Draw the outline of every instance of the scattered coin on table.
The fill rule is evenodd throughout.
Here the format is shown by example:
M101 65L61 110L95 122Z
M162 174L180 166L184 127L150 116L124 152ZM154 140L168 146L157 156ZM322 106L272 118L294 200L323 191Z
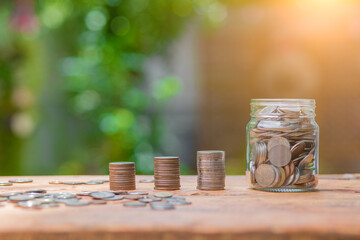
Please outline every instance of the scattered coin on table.
M106 181L102 180L93 180L83 183L89 185L95 185L102 184Z
M80 185L85 184L85 182L75 181L66 181L62 182L62 184L69 185Z
M89 194L91 195L90 196L96 199L100 199L111 198L115 196L115 194L111 192L93 192Z
M9 183L30 183L34 181L31 179L11 179L10 178Z
M9 182L0 182L0 186L12 186L13 184Z
M104 200L109 201L115 201L124 199L124 197L119 195L115 195L115 196L107 198L104 198Z
M44 189L34 189L30 190L24 192L26 193L44 193L48 192Z
M148 193L146 192L129 192L126 194L133 195L148 195Z
M160 193L155 193L154 196L160 198L167 198L172 197L172 194L171 193L163 192L158 192Z
M63 182L59 180L53 180L55 181L50 181L49 184L62 184Z
M153 183L154 181L154 179L142 179L138 181L141 183Z
M150 203L151 208L154 210L170 210L175 209L174 205L166 202L152 202L154 203Z

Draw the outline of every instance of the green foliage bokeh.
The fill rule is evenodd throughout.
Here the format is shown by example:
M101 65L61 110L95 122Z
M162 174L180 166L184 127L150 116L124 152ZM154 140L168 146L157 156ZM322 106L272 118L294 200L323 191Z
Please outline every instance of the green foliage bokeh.
M224 17L225 11L223 6L215 0L84 0L47 0L27 1L5 1L0 3L0 24L5 27L0 29L0 119L0 174L5 175L28 174L68 174L105 173L108 161L136 161L138 173L152 173L152 155L166 153L160 146L163 139L163 123L160 112L165 103L181 90L181 81L175 76L167 76L157 81L153 89L144 88L144 65L151 55L164 53L168 45L179 35L189 19L193 19L197 14L204 24L218 24Z

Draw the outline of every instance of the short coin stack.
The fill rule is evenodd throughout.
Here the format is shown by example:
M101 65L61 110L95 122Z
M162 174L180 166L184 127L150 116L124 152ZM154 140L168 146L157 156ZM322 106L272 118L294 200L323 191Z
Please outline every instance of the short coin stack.
M225 186L225 151L197 151L197 163L198 175L197 184L198 182L197 188L200 190L224 190Z
M135 176L135 163L133 162L111 162L113 163L109 163L109 174L110 186L110 190L134 190L136 189Z
M164 157L155 157L154 160L154 173L155 185L154 189L159 190L179 190L180 188L180 168L179 157L166 156Z

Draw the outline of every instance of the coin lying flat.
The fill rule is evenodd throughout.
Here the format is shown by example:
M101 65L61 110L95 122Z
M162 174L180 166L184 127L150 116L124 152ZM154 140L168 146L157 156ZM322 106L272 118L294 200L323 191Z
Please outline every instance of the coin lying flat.
M157 200L154 200L150 198L142 198L140 199L139 200L139 201L144 203L148 203L156 201Z
M0 186L12 186L13 184L9 182L0 182Z
M175 205L190 205L193 203L191 202L186 200L183 200L179 201L168 201L168 203Z
M85 182L75 181L66 181L62 182L62 184L69 185L80 185L85 184Z
M141 183L153 183L154 181L154 179L142 179L138 181Z
M104 200L109 201L113 201L120 200L124 199L124 197L119 195L115 195L115 196L108 198L103 198Z
M81 192L79 193L75 194L78 196L90 196L91 192Z
M169 203L163 202L152 202L154 203L150 203L151 208L154 210L170 210L175 209L174 205Z
M38 208L41 204L41 203L37 201L33 201L29 200L30 201L22 201L17 203L18 208L19 207L26 208Z
M11 202L15 202L26 201L34 199L35 197L27 195L16 195L14 196L10 196L9 199Z
M146 192L128 192L129 195L148 195L148 193Z
M6 197L0 197L0 202L3 202L8 200L8 198Z
M9 182L12 183L30 183L34 181L31 179L10 179Z
M50 181L49 184L62 184L63 182L59 180L53 180L55 181Z
M155 193L154 196L160 198L167 198L172 197L172 194L171 193L163 192L158 192L160 193Z
M50 202L48 203L40 203L42 204L38 207L43 208L48 208L59 207L59 204L54 202Z
M76 198L76 194L70 193L56 193L52 195L54 198L59 199L67 199Z
M44 189L31 189L33 190L29 190L24 193L44 193L48 192Z
M146 203L142 202L127 202L123 204L124 206L129 207L145 207L146 205Z
M84 183L88 185L93 185L102 184L106 181L103 180L92 180Z
M96 199L100 199L111 198L115 196L115 194L111 192L93 192L89 194L91 195L90 196Z
M136 200L140 199L144 197L143 195L125 195L124 197L125 199Z

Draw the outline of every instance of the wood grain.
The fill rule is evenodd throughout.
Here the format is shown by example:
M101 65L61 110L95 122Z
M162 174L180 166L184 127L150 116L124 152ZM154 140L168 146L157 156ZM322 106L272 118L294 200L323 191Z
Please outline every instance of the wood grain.
M174 191L174 195L185 196L194 203L189 206L179 206L176 210L168 211L154 211L149 208L126 208L121 205L125 200L110 202L106 205L79 207L68 207L62 206L58 208L39 210L30 210L17 208L11 203L0 209L0 239L25 239L29 240L56 239L102 239L106 240L119 239L192 239L200 240L205 239L303 239L360 239L360 175L356 175L359 179L347 180L342 180L341 176L329 175L320 177L319 191L306 193L270 193L247 189L244 176L226 176L226 190L217 192L199 191L195 189L196 176L181 176L182 190ZM32 178L35 182L24 184L15 184L11 187L0 187L0 192L21 191L38 188L43 188L55 192L105 191L109 188L108 184L98 185L86 185L72 186L47 184L51 180L76 180L80 181L107 178L107 176L37 176ZM137 190L145 190L153 193L153 183L137 183ZM12 177L0 177L0 182L6 181ZM151 177L153 176L137 176L137 180Z

